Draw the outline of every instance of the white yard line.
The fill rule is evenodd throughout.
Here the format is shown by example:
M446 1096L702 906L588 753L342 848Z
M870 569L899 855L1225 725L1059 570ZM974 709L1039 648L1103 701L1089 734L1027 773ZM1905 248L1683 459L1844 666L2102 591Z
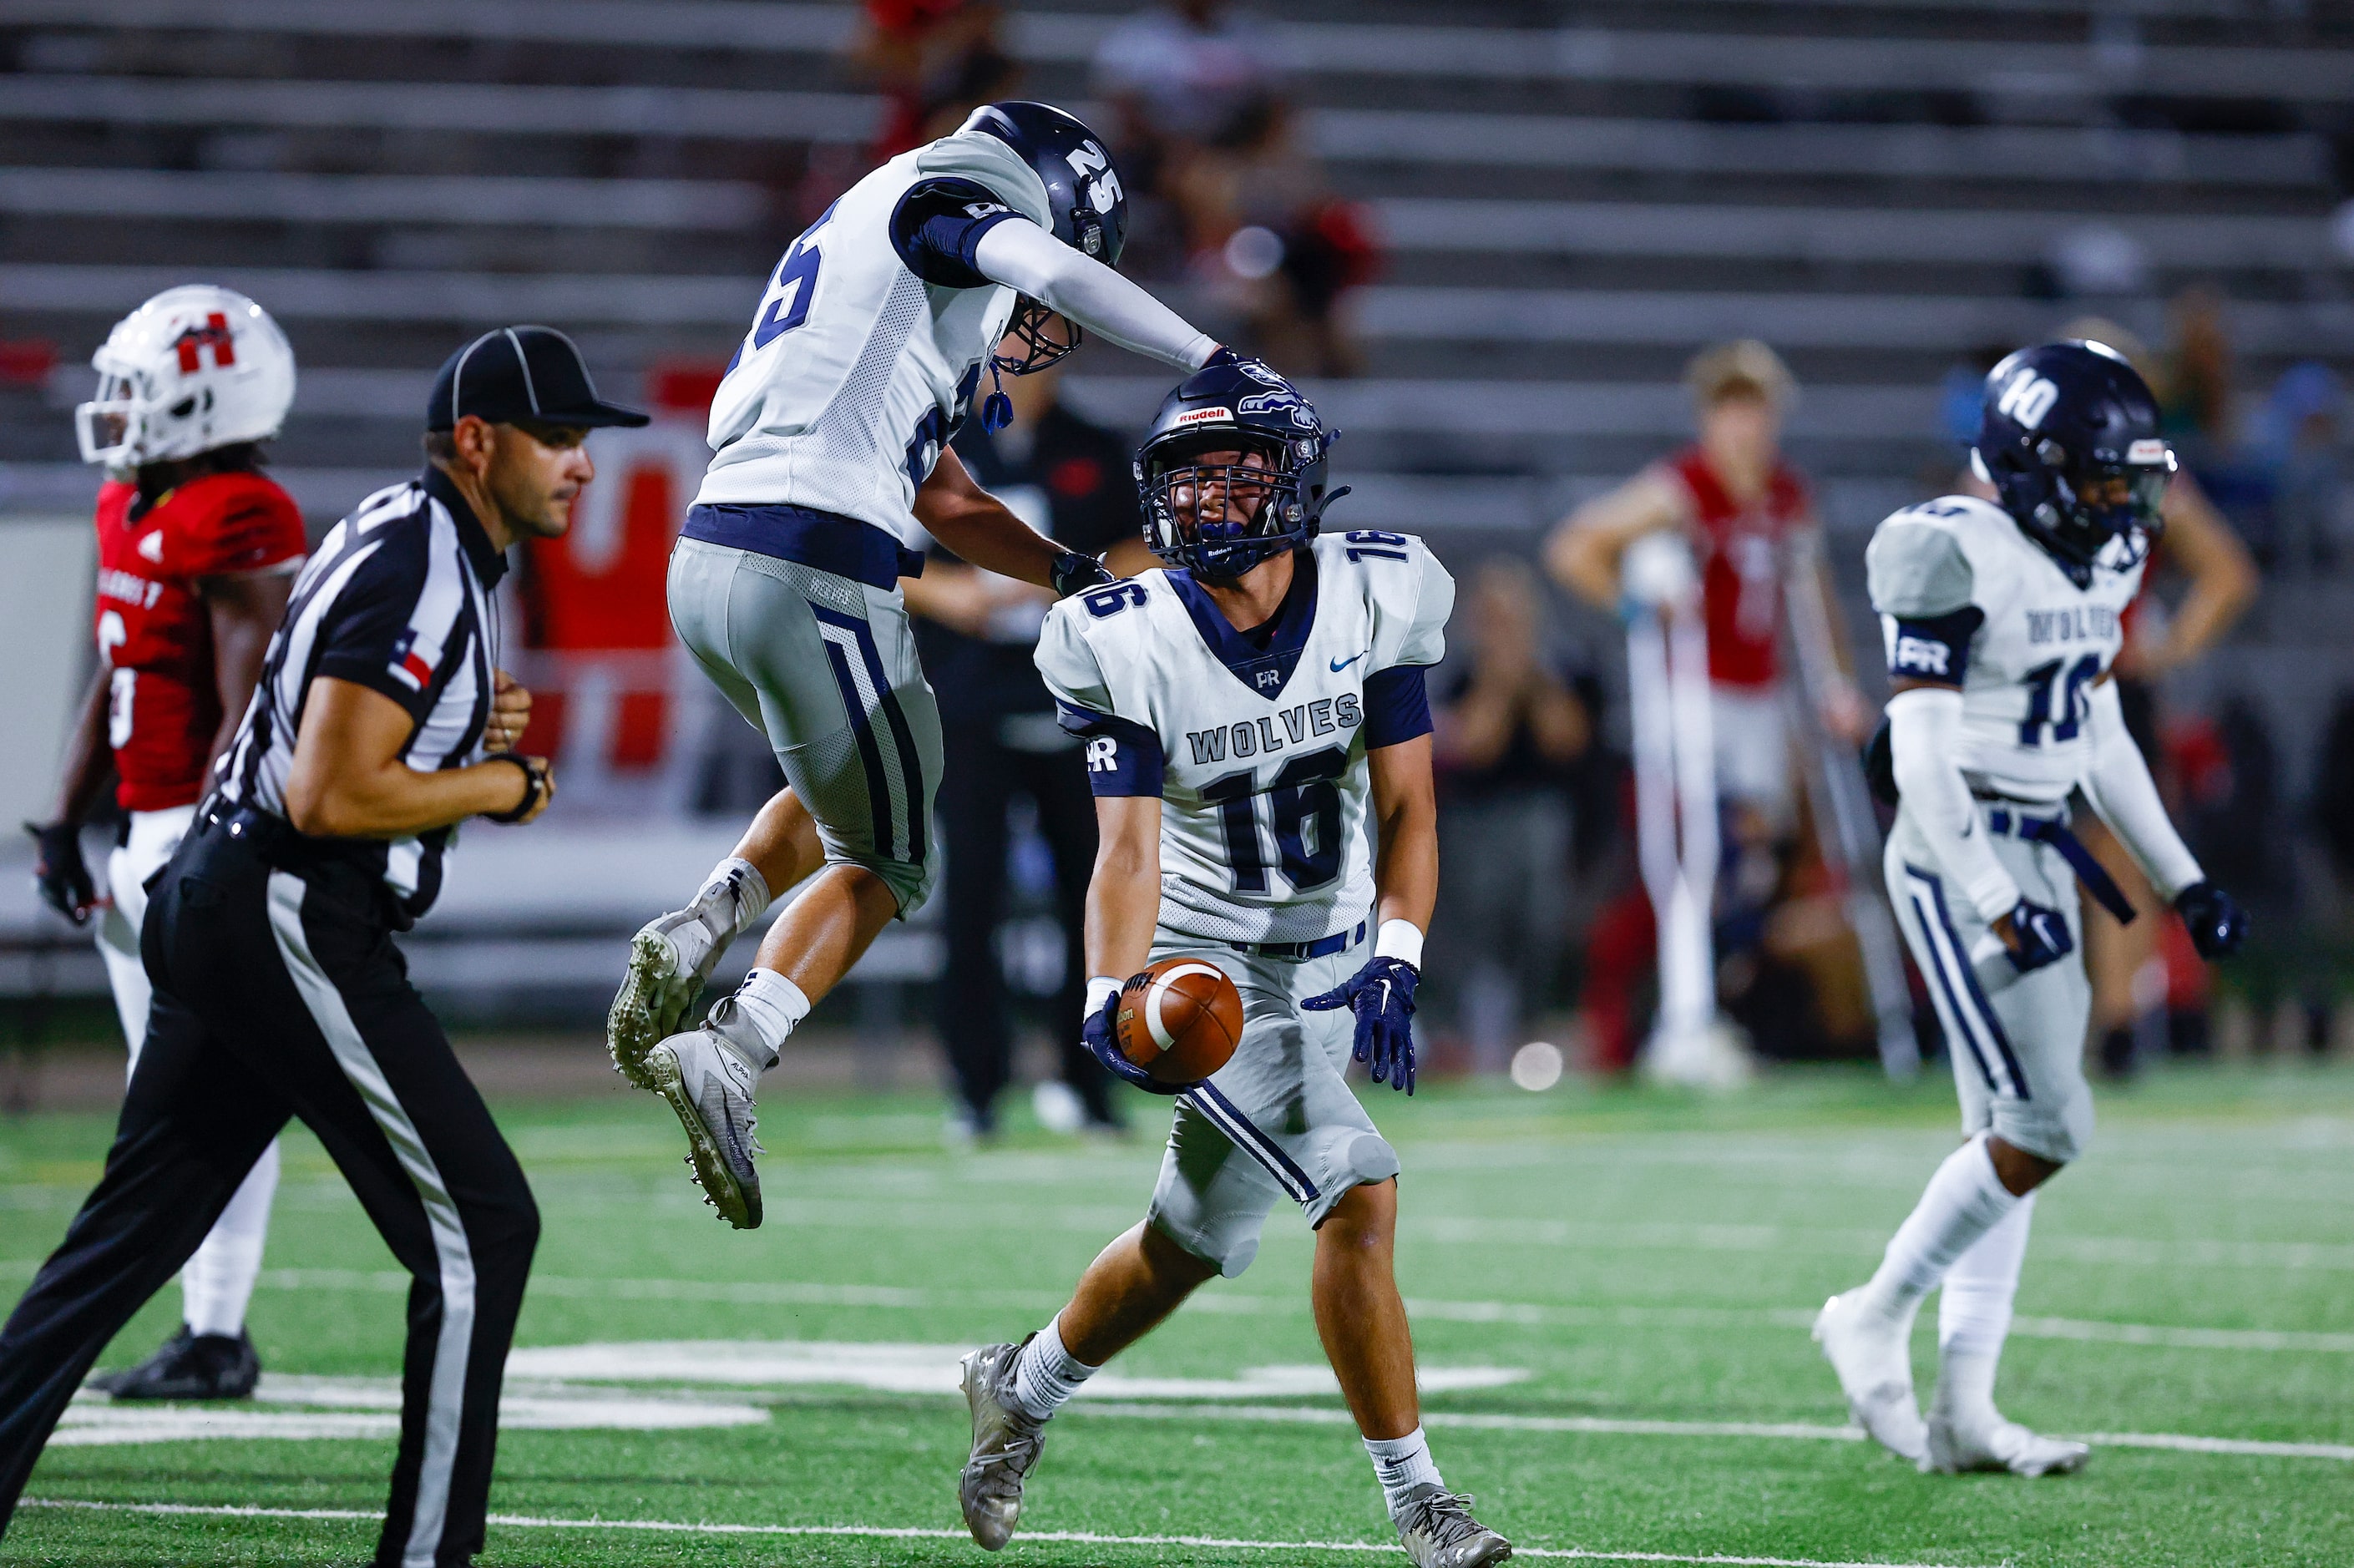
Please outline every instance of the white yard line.
M653 1532L725 1536L965 1541L966 1531L920 1527L742 1524L696 1521L588 1520L493 1514L490 1524L516 1529ZM1395 1542L1284 1541L1166 1534L1122 1536L1089 1531L1023 1531L1022 1542L1111 1546L1189 1547L1211 1550L1278 1551L1398 1554ZM1709 1554L1703 1555L1515 1546L1514 1556L1559 1560L1710 1565L1713 1568L1954 1568L1950 1565ZM20 1506L153 1515L361 1521L379 1520L380 1514L357 1510L280 1509L244 1506L111 1502L27 1498Z

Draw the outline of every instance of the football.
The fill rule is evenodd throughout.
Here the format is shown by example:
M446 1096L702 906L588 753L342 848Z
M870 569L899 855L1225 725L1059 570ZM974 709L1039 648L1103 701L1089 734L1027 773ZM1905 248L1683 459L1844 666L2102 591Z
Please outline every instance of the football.
M1199 958L1172 957L1156 962L1124 986L1114 1018L1118 1042L1127 1058L1163 1082L1190 1084L1206 1078L1225 1065L1235 1050L1243 1027L1243 1005L1235 985L1218 966Z

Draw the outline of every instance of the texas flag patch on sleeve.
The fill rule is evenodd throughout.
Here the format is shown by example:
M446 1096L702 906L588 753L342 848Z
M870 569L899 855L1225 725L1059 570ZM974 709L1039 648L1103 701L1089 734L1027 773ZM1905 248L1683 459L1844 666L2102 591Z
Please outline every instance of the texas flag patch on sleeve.
M432 680L435 665L415 647L417 633L413 628L404 631L393 646L389 673L420 694Z

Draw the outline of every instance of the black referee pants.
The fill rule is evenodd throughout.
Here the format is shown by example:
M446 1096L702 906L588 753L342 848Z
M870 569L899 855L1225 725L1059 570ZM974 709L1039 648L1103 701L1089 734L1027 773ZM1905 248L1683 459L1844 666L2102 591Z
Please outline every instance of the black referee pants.
M523 1172L424 1001L409 985L369 875L354 866L276 871L217 827L192 833L154 886L143 933L144 959L156 989L152 1020L101 1181L0 1333L0 1527L3 1531L46 1439L101 1349L194 1252L261 1150L291 1117L299 1117L324 1144L398 1261L411 1272L399 1445L376 1564L417 1568L464 1563L482 1546L504 1366L537 1237L538 1215Z

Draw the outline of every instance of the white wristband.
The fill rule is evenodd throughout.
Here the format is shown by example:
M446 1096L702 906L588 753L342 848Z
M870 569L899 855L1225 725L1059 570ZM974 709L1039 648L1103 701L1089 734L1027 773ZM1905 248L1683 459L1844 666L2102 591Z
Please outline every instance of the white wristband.
M1085 1012L1089 1017L1099 1011L1107 1000L1121 989L1121 981L1109 976L1093 976L1087 982Z
M1400 917L1383 921L1378 930L1374 953L1374 957L1397 959L1419 969L1421 964L1425 933L1412 923Z

